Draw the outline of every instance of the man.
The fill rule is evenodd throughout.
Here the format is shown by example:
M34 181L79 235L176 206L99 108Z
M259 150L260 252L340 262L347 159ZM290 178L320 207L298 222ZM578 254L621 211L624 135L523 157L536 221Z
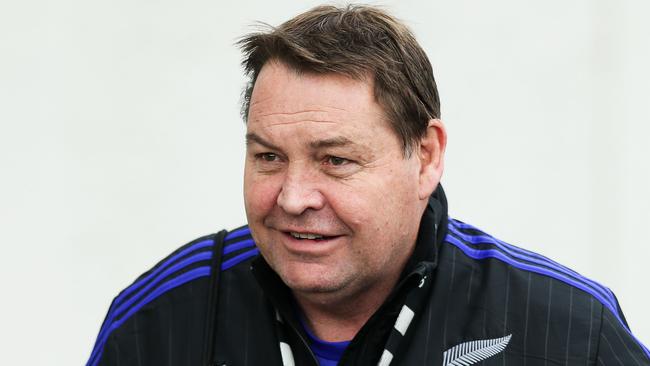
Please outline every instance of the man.
M467 224L447 217L445 194L439 184L443 170L446 133L440 118L438 95L429 60L408 30L387 13L371 7L352 6L344 8L317 7L265 33L248 35L239 42L245 55L244 66L251 80L242 109L248 126L244 192L248 226L197 239L176 251L126 289L114 300L87 365L506 365L588 364L611 365L650 365L650 353L632 335L611 291L548 259L504 243Z

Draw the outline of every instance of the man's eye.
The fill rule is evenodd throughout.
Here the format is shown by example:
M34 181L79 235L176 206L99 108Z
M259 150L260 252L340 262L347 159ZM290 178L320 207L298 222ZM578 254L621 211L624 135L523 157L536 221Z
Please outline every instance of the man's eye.
M278 156L276 154L272 153L260 153L262 154L258 154L258 158L262 159L264 161L269 162L273 162L277 160L278 158Z
M345 164L349 162L349 160L347 159L335 156L329 156L327 160L328 163L333 166L340 166Z

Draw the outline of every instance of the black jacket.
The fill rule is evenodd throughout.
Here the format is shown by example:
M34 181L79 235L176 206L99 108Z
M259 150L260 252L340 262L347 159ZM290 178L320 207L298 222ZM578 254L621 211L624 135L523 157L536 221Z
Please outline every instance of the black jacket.
M650 365L650 353L631 333L615 298L610 290L544 257L502 242L469 225L447 217L444 193L439 189L432 197L422 219L415 250L392 294L356 335L342 357L340 365ZM296 365L316 365L297 315L290 291L260 256L246 226L235 230L202 237L180 248L139 278L113 301L87 365L153 366L172 365L286 365L292 357Z

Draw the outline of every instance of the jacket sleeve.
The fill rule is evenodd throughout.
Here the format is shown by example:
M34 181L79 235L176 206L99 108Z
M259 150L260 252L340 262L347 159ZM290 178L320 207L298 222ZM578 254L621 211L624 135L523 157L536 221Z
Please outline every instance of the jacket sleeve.
M613 314L609 309L604 308L602 312L601 327L596 365L631 365L650 366L650 353L646 347L638 340L633 335L627 326L623 317L619 315L620 319Z
M136 362L142 362L139 360L127 360L123 359L124 353L120 353L120 349L119 342L116 340L114 334L108 337L106 344L104 344L101 354L101 357L98 361L97 365L100 366L125 365L136 364ZM137 357L137 353L135 353L135 357Z
M111 320L112 315L115 311L115 300L113 300L99 333L95 344L88 360L86 366L142 365L143 365L138 348L139 343L137 331L130 322L116 330Z
M113 337L108 336L108 331L107 327L110 327L110 323L111 313L114 309L115 305L115 298L113 300L100 329L99 333L88 360L86 366L106 365L107 355L104 353L109 353L114 354L114 352L105 352L105 350L114 348L113 341Z

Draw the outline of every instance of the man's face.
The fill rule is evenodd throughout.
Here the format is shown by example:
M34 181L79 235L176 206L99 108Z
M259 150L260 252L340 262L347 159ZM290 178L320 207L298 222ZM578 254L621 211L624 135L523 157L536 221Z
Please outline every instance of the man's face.
M252 95L247 126L247 149L244 183L245 204L249 226L264 258L290 288L301 294L325 294L348 297L387 286L392 287L412 251L417 234L421 214L426 200L418 196L420 160L415 153L410 159L403 156L401 143L387 122L382 108L376 103L371 84L336 75L297 74L280 63L272 62L265 65L259 75Z

